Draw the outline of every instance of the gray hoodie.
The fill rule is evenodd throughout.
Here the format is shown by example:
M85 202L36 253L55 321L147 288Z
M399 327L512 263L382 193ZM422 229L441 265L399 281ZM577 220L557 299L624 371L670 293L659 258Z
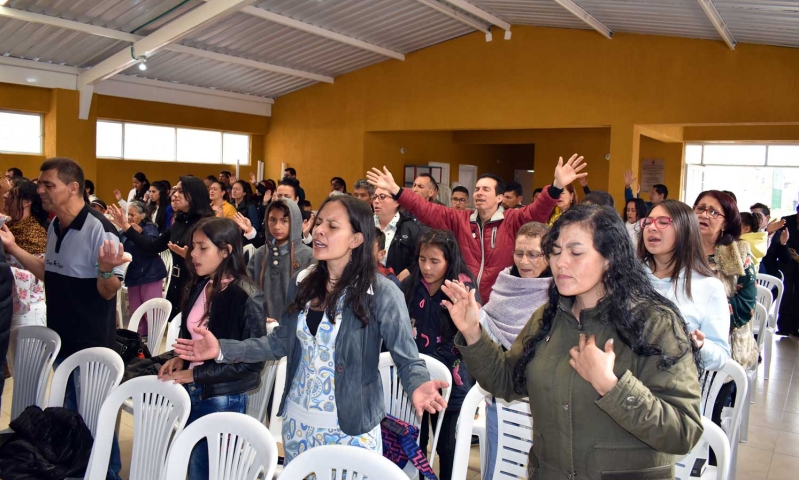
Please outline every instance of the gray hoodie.
M267 241L265 245L257 249L249 261L247 271L250 277L260 286L264 293L264 310L268 318L279 319L284 309L289 282L294 273L304 269L314 262L312 249L302 243L302 218L299 206L292 200L275 200L274 204L281 202L288 206L290 217L290 240L282 246L274 245L274 238L268 234L268 226L264 225L267 232ZM269 220L267 214L265 222Z

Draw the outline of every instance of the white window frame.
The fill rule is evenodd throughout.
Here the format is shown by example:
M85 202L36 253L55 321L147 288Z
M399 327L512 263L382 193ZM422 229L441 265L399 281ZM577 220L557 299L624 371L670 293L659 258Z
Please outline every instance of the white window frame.
M3 109L0 109L0 113L6 113L15 115L32 116L38 117L40 129L39 142L39 149L38 153L25 152L10 150L6 150L0 149L0 154L23 155L29 155L40 156L44 155L44 119L44 115L40 113L34 113Z
M155 124L140 122L130 122L108 119L99 118L97 122L120 124L122 126L121 145L122 157L97 156L98 159L110 160L133 161L138 161L162 163L193 163L178 160L178 152L177 129L199 130L203 130L220 133L222 137L220 153L220 161L217 163L199 163L205 165L222 165L235 166L237 163L224 163L224 143L226 134L241 135L246 135L251 143L252 135L247 133L224 130L207 129L187 126L165 125ZM157 127L164 127L173 129L175 137L175 150L173 153L174 160L159 160L136 158L129 158L125 156L125 124L133 124ZM243 166L249 166L251 163L252 152L250 143L250 147L246 161L240 161L238 165ZM96 141L95 143L95 153L96 151Z

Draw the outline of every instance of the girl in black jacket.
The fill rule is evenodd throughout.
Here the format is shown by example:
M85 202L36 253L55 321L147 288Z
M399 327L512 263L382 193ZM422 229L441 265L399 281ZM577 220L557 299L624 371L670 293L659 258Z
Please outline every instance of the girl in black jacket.
M260 337L266 335L262 293L247 277L240 232L237 225L231 219L210 217L199 221L192 231L192 240L186 255L191 261L187 266L191 282L182 310L184 318L180 333L182 339L201 337L192 328L205 328L221 339L243 340L253 337ZM162 358L172 357L159 369L159 379L185 385L192 402L188 424L207 414L224 411L246 413L246 391L259 387L263 362L224 364L212 361L186 362L170 352ZM191 453L188 480L208 479L208 448L204 441L197 444Z
M166 273L172 276L166 298L173 305L170 320L181 311L181 302L185 288L189 279L185 260L191 237L192 227L203 218L213 216L207 189L203 181L193 176L181 176L180 180L171 193L171 202L175 213L174 222L162 233L157 237L146 237L132 228L125 213L115 205L108 208L114 219L114 223L120 227L125 237L131 241L143 252L149 254L156 254L168 249L172 252L173 265L171 271Z
M413 273L402 282L401 287L407 303L412 324L413 334L419 353L429 355L444 364L452 373L451 393L442 423L436 450L440 457L440 480L450 480L454 457L456 426L462 402L474 382L466 370L466 366L454 343L457 330L442 302L449 299L440 288L445 280L458 280L474 289L475 280L462 258L459 246L452 232L441 230L429 230L419 238L415 256L417 267L412 269ZM426 453L429 428L429 422L437 426L438 414L432 415L425 413L420 429L420 447Z

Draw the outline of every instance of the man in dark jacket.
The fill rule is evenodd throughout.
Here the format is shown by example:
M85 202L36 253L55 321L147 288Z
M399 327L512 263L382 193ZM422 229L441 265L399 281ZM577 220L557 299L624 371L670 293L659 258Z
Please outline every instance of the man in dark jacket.
M0 244L0 394L3 391L5 379L4 370L9 343L10 330L13 311L13 307L12 290L14 279L10 266L5 261L5 254L2 244Z

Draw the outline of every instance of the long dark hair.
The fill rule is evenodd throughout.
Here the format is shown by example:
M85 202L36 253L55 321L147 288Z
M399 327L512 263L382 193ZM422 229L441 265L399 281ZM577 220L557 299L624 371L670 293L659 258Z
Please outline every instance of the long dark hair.
M636 211L636 222L648 215L648 209L646 203L643 199L639 198L634 198L626 201L624 209L622 212L622 217L625 223L629 223L627 221L626 209L629 204L632 203L634 204Z
M14 222L21 221L24 214L24 201L31 201L30 209L30 213L43 228L47 229L49 225L48 216L48 212L43 208L41 198L37 191L37 185L30 181L24 181L11 189L8 193L8 200L6 203L6 209L9 215Z
M343 192L341 193L348 193L347 190L347 185L343 178L339 177L334 177L331 179L331 183L335 182L336 183L340 184L343 188Z
M204 217L215 216L210 204L210 200L207 188L202 180L193 176L189 175L180 177L180 181L184 196L189 204L189 210L187 213L181 212L175 212L176 218L182 217L186 220L193 221Z
M156 202L149 200L147 204L147 216L151 218L155 211L154 223L157 224L159 232L163 232L167 229L168 225L166 225L166 210L169 203L169 189L164 181L154 181L150 186L158 190L159 194L159 200Z
M677 307L671 302L658 294L647 277L643 265L637 260L624 224L618 214L610 207L591 205L577 205L564 212L554 224L550 233L544 239L543 252L551 258L554 246L563 228L572 225L579 225L592 233L593 245L597 252L608 261L608 267L602 278L606 296L599 302L606 303L607 313L606 317L612 325L620 339L638 356L660 356L658 367L665 370L670 368L687 353L692 355L697 368L701 373L701 362L698 349L690 339L688 329ZM549 289L549 301L546 307L537 333L525 339L523 354L515 366L515 390L521 394L527 394L525 367L534 358L538 343L550 334L558 310L561 297L556 282L552 282ZM672 331L680 348L675 352L668 352L659 344L650 342L646 335L647 325L652 322L647 313L658 314L671 323Z
M217 294L221 292L224 287L222 280L228 277L232 277L234 282L244 282L254 285L247 275L244 257L241 231L232 219L226 218L208 217L200 220L193 226L186 256L186 267L191 274L189 285L184 294L181 311L188 312L187 307L190 292L207 277L198 276L190 259L194 248L193 243L194 234L201 231L217 248L227 251L227 246L231 247L230 253L224 258L214 274L209 279L213 281L211 294L205 308L202 320L209 319L211 305Z
M740 214L737 206L737 202L728 194L722 191L714 190L709 190L700 193L696 199L693 206L695 207L701 202L704 197L711 197L718 201L723 211L724 219L726 224L716 242L716 245L729 245L740 239L741 231L742 231Z
M305 309L306 305L310 302L325 306L325 312L330 321L334 321L339 298L346 292L345 302L349 303L356 317L364 328L370 321L369 309L371 302L370 288L376 280L376 263L373 255L374 233L374 223L372 211L366 203L353 197L341 195L328 198L320 205L317 223L322 221L321 213L327 204L337 202L347 210L351 232L363 234L364 242L351 252L351 259L330 292L326 291L330 276L327 261L318 261L314 269L299 285L293 301L287 309L291 313Z
M227 192L227 188L225 184L218 180L216 181L211 182L211 186L215 184L219 186L223 195L223 201L228 202L230 200L229 196ZM210 201L210 196L209 198L209 203Z
M684 273L685 283L685 293L688 298L692 298L691 287L691 277L694 272L706 277L716 276L710 268L703 249L700 235L698 219L692 208L680 201L667 199L656 205L664 208L672 220L672 225L675 231L675 248L669 264L672 269L670 277L676 292L679 276ZM654 273L655 265L653 255L646 249L645 242L640 237L637 248L637 257L643 262L647 263ZM645 236L645 230L641 229L639 237Z
M476 282L473 275L463 260L457 240L451 231L431 229L424 233L417 242L414 260L414 266L409 281L402 282L402 288L408 308L410 312L415 292L422 280L421 272L418 263L422 247L427 246L435 247L442 251L447 267L444 277L445 280L463 280L464 275L473 286ZM446 343L457 334L457 330L447 310L442 307L444 321L441 322L440 328L442 343ZM442 290L442 294L448 301L450 299Z
M142 184L141 188L135 191L134 200L138 200L143 201L145 193L149 190L150 184L145 174L141 172L137 172L132 176L135 178Z
M245 212L251 201L253 194L251 185L247 182L241 180L237 180L234 184L240 185L243 189L244 195L240 204L234 204L238 211L245 211Z

